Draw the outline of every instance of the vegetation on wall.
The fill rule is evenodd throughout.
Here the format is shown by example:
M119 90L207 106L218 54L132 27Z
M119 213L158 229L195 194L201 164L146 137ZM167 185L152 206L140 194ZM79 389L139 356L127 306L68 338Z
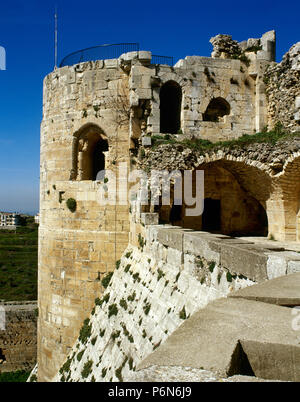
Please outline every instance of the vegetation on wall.
M204 151L217 149L225 147L232 148L241 147L252 144L259 143L268 143L274 145L278 142L291 139L295 137L300 137L300 132L295 132L291 133L284 131L280 122L277 123L272 131L262 130L262 132L249 135L244 135L236 139L232 140L225 141L221 141L213 143L211 141L195 138L189 139L185 139L180 141L175 138L171 138L167 139L163 136L158 135L152 136L152 141L154 148L162 144L180 144L185 147L200 151L202 150Z
M75 199L73 198L69 198L66 202L68 208L71 212L75 212L77 207L77 203Z

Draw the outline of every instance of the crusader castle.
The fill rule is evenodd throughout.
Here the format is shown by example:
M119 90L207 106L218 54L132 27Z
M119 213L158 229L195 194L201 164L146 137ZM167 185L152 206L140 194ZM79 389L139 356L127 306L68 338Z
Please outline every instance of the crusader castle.
M210 302L225 297L235 290L300 271L300 178L300 135L295 135L300 128L300 42L293 46L280 63L275 63L275 31L269 31L260 38L237 43L228 35L218 35L211 39L213 50L211 57L188 56L173 65L162 58L158 60L148 51L126 51L119 58L80 62L80 58L66 59L64 65L51 73L44 79L43 116L41 127L41 176L40 181L38 371L39 381L63 380L122 380L153 352L158 353L175 330L187 319L186 325ZM98 193L110 184L98 172L111 170L119 180L125 162L129 170L139 168L148 173L153 169L204 171L204 215L190 217L185 214L186 205L174 206L174 191L169 206L142 206L138 192L136 199L111 205L99 204ZM286 130L291 133L289 138L275 143L257 142L243 147L229 146L244 135L258 136L272 130L276 133ZM217 147L197 148L201 140L224 144ZM235 371L220 368L222 375L240 373ZM203 363L204 370L214 368L214 363ZM291 347L296 347L291 335L286 335ZM259 371L254 374L265 378L269 375ZM184 366L179 363L169 362L169 366ZM295 373L293 366L285 371ZM270 308L287 309L265 304ZM119 191L118 201L124 196Z

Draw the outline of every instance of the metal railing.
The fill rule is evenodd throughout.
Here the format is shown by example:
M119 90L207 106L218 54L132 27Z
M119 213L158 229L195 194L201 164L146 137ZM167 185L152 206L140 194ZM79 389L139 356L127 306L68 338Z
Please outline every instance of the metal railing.
M118 44L111 44L101 45L80 50L72 53L63 58L59 66L60 67L69 66L81 63L82 62L101 60L118 58L124 53L135 51L139 51L139 43L120 43ZM152 56L151 64L165 64L173 66L173 57L154 55Z
M118 44L109 44L92 47L80 50L72 53L66 56L61 62L59 67L69 66L83 62L99 60L111 59L118 58L121 54L133 51L139 51L139 43L120 43Z
M174 62L173 61L173 57L166 56L152 55L151 65L152 64L165 64L171 66L173 66Z

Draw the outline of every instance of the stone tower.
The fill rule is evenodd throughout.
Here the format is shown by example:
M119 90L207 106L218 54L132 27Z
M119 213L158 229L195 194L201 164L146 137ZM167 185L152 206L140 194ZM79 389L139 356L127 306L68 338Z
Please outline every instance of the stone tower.
M95 299L101 290L101 279L108 272L114 270L115 262L121 255L128 242L129 222L127 205L100 205L96 195L101 185L105 187L104 180L98 181L97 173L105 168L114 171L120 162L129 162L128 109L127 75L118 66L115 60L108 60L57 69L44 79L43 119L41 129L40 227L39 238L39 315L38 348L39 379L46 381L51 379L59 367L78 334L82 322L89 313Z

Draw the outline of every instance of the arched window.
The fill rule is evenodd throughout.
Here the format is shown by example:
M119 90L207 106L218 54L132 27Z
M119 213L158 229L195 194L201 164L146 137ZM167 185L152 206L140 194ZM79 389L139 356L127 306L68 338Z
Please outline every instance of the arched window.
M231 114L230 113L230 106L228 102L223 98L219 97L212 99L206 109L205 113L203 113L203 121L205 121L218 122L223 116Z
M71 174L71 180L102 180L104 175L99 173L105 171L105 152L108 151L108 142L99 128L95 125L90 125L76 132L74 137L73 148L73 164Z
M177 134L181 127L180 117L181 113L181 109L182 93L181 87L174 81L168 81L161 87L160 94L160 132L162 133Z

